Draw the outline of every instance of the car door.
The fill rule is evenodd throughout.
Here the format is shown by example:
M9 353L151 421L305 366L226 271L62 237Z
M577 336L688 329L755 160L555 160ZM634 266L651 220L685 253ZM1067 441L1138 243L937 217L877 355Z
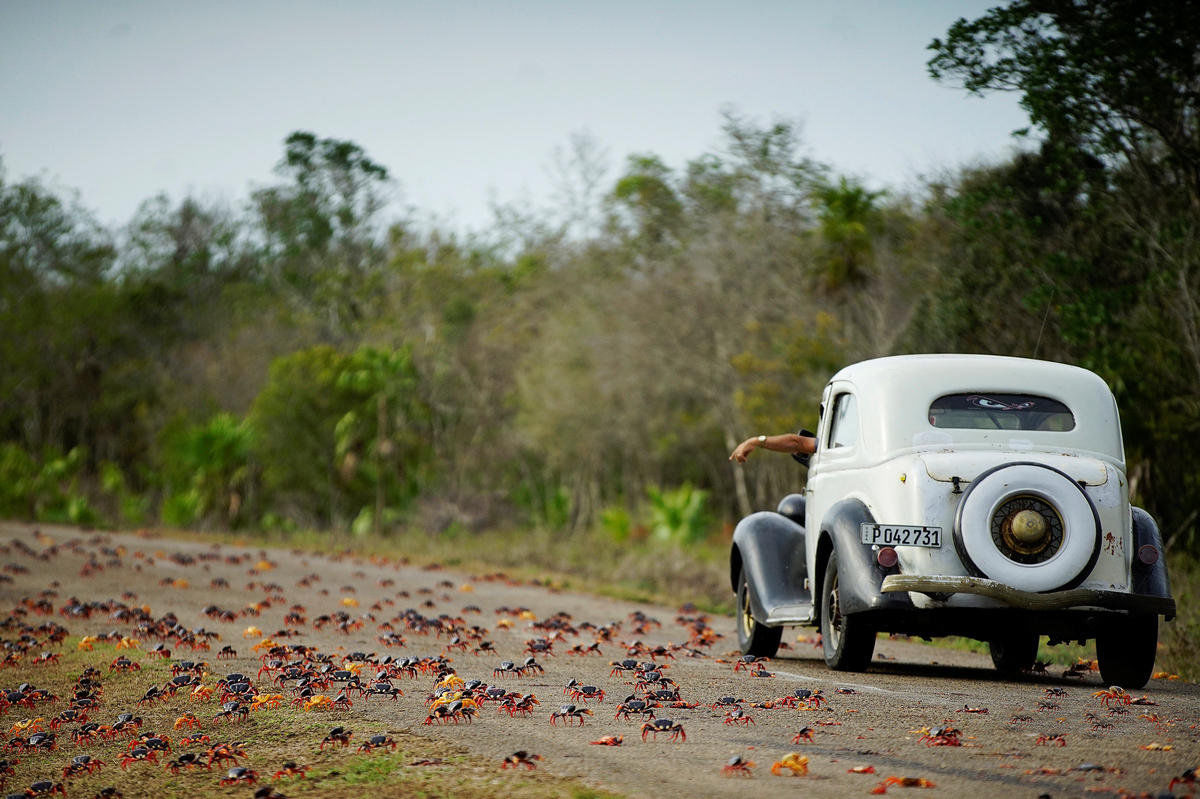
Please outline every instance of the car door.
M808 563L810 575L815 573L815 545L818 540L822 521L831 506L847 496L853 489L853 483L856 478L853 467L857 464L861 447L860 412L858 397L850 383L838 382L829 384L823 396L823 411L818 432L818 450L811 461L805 490L806 498L806 527L809 546Z

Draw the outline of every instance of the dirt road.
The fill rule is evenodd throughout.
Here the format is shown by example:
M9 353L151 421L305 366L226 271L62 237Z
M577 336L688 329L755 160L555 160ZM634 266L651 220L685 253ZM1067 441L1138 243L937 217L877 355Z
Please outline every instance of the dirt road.
M794 641L784 656L764 665L772 677L734 669L737 652L731 618L707 618L687 609L643 606L481 576L362 559L77 531L0 523L0 562L11 581L0 583L0 609L6 611L50 588L57 621L75 637L109 632L134 637L137 627L106 613L65 617L59 612L70 600L146 605L155 619L173 611L183 628L206 628L222 636L211 651L192 654L177 646L169 663L203 656L218 676L246 671L262 691L281 690L256 674L263 663L246 628L295 633L277 644L305 644L341 658L356 650L382 658L450 656L456 674L538 697L531 716L510 716L488 702L473 723L424 724L433 676L393 680L406 694L396 700L354 696L352 709L328 717L329 723L409 734L457 745L499 763L517 749L541 755L539 769L632 796L743 796L749 787L824 797L867 795L889 777L921 777L937 786L923 790L893 784L887 792L925 796L1071 796L1158 793L1186 769L1200 765L1200 685L1155 679L1144 692L1152 704L1107 707L1093 693L1103 688L1095 674L1072 680L1054 674L1000 681L984 656L881 638L870 672L850 675L828 672L814 644ZM642 742L642 718L614 719L617 704L635 692L634 672L612 675L612 660L649 661L656 646L670 653L653 655L688 707L654 709L654 715L682 726L686 742L660 733ZM439 635L423 622L442 616L484 629L495 650L472 654L482 642L460 635L467 649L451 649L451 634ZM529 641L552 636L555 613L565 631L548 652L534 654L545 673L500 671L502 661L524 662ZM807 758L808 775L772 777L770 765L793 751ZM603 689L604 699L573 700L563 692L569 680ZM918 730L943 726L961 731L943 746L928 746ZM0 687L11 689L35 672L21 666L0 672ZM722 768L735 756L755 763L751 777L723 774ZM822 699L790 708L778 701L800 690L819 691ZM593 713L550 724L551 714L571 703ZM729 719L729 707L713 707L722 696L738 700L744 719ZM297 740L292 758L303 762L318 742ZM402 646L385 646L381 624L406 640ZM722 637L703 647L694 633L706 627ZM622 746L591 745L603 736L624 736ZM569 654L573 646L589 647L603 636L596 654ZM224 644L239 650L233 659L215 659ZM319 617L349 614L340 631L337 617L318 626ZM266 601L258 616L243 616L245 609ZM284 624L289 611L304 617L303 623ZM870 766L875 773L850 773L851 768ZM15 710L2 717L6 726L20 714ZM807 727L812 740L792 740ZM158 639L144 638L143 653Z

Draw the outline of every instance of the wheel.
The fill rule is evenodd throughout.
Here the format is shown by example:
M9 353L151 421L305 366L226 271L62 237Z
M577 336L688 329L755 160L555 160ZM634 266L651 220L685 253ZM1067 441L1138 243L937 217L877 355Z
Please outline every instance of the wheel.
M841 671L862 671L867 668L872 658L876 637L875 631L860 618L841 613L839 601L839 578L837 554L835 550L830 556L826 568L823 581L820 625L822 636L825 662L829 668Z
M783 627L768 627L755 620L752 614L750 598L750 588L746 572L742 570L739 577L737 600L739 611L738 626L738 639L741 651L745 654L767 657L775 657L779 648L783 631Z
M1037 657L1039 636L1033 633L1013 632L988 641L989 650L994 665L999 672L1010 674L1015 674L1030 669Z
M1097 636L1096 643L1097 659L1102 680L1109 685L1116 685L1129 690L1136 690L1144 687L1152 675L1157 650L1158 632L1158 615L1135 615L1114 622L1108 629Z

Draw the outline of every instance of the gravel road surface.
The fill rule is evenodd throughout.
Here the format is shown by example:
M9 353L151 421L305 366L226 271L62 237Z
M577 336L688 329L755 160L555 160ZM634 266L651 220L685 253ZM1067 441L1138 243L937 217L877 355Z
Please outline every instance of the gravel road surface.
M788 649L763 666L771 677L739 669L732 618L701 616L680 595L677 607L647 606L517 583L496 575L475 575L365 559L46 527L0 523L0 562L11 581L0 583L0 609L54 585L56 609L73 597L83 602L119 599L129 591L157 617L171 610L187 628L205 627L222 635L212 652L202 653L218 674L257 671L262 662L243 632L252 625L268 636L289 628L297 634L280 643L303 643L340 657L354 651L394 658L448 656L459 676L537 696L533 715L511 717L489 702L472 723L425 725L432 676L395 681L406 693L396 701L359 697L337 722L448 741L497 762L519 749L541 755L540 769L632 796L744 796L749 789L819 797L867 796L889 777L921 778L935 785L927 790L893 783L886 792L920 796L1059 797L1158 794L1187 769L1200 766L1200 686L1179 681L1153 680L1144 691L1147 704L1102 703L1098 674L1064 679L1061 668L1015 680L1000 679L985 656L881 637L869 672L857 674L828 672L807 629L787 632ZM686 742L661 733L642 742L642 718L614 719L617 704L635 692L634 672L611 674L613 660L649 661L656 646L670 655L653 655L688 707L656 707L653 714L682 726ZM412 618L436 619L441 614L484 629L496 651L447 650L452 636L417 630ZM543 625L557 614L564 631L549 651L535 654L545 673L496 673L503 661L524 662L529 642L555 633ZM106 618L56 617L74 636L129 629ZM203 612L213 606L235 613L272 595L285 597L254 616L221 621ZM807 776L771 776L772 764L794 751L807 759ZM603 689L604 700L573 700L563 692L570 681ZM593 712L578 723L550 723L551 714L570 703ZM950 727L950 745L928 746L919 730ZM755 763L748 775L725 775L722 768L734 757ZM790 708L780 701L798 691L819 692L819 699ZM721 697L733 697L748 721L728 719L729 707L712 706ZM406 640L404 646L385 646L380 637L385 623ZM342 611L351 618L340 632L336 620L317 628L316 619ZM287 627L284 618L292 605L303 606L304 624ZM215 660L216 649L228 643L239 651L233 660ZM622 746L591 745L603 736L624 736ZM599 640L599 654L569 654L573 646L588 647ZM10 677L0 671L0 686L10 689ZM792 741L806 727L812 740Z

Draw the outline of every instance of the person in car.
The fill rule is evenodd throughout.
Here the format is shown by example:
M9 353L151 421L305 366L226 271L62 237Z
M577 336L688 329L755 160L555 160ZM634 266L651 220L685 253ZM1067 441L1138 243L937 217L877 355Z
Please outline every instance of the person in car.
M774 435L760 435L749 438L739 444L729 456L729 460L741 463L745 463L750 453L759 448L790 454L795 458L803 463L807 463L807 457L816 452L817 439L806 431L802 431L798 433L789 433Z

